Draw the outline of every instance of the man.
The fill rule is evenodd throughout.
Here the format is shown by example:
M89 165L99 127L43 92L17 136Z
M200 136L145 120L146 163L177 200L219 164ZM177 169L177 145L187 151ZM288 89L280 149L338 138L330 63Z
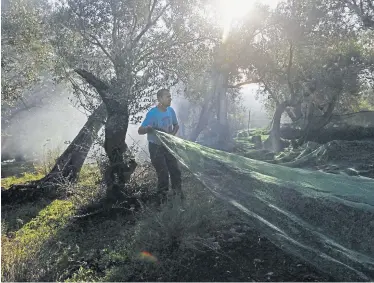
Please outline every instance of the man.
M149 143L149 151L152 164L156 170L158 178L159 201L162 202L166 200L169 184L169 173L170 176L173 194L179 193L183 199L183 195L181 189L181 172L179 168L177 160L174 157L161 143L155 134L154 129L174 135L178 132L179 126L174 109L170 106L171 102L171 95L169 89L162 89L157 92L158 105L149 110L143 122L137 131L141 135L147 134L147 138Z

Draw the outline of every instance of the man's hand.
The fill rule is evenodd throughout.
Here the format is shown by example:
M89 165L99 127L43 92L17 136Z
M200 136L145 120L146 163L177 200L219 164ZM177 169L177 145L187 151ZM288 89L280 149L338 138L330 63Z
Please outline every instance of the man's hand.
M143 126L139 127L138 132L139 135L143 135L149 133L151 133L153 131L153 127L149 125L150 126L141 127Z
M150 133L155 129L153 127L149 125L150 126L146 126L146 133Z

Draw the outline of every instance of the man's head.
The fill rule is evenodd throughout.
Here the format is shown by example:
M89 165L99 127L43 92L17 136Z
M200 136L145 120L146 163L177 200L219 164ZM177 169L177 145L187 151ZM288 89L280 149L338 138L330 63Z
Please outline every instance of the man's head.
M159 103L165 107L169 107L171 104L171 95L169 90L167 89L160 89L157 93L157 99Z

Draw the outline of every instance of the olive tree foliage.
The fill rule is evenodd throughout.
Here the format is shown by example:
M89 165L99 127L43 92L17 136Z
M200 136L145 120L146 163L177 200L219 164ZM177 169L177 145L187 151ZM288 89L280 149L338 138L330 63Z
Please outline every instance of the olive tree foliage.
M292 120L297 121L304 117L304 128L307 133L311 134L327 124L335 110L346 111L351 101L359 96L362 76L368 69L371 63L365 59L363 48L359 43L357 34L349 19L338 10L334 10L323 1L316 0L290 1L279 2L277 9L268 12L263 19L264 25L260 32L254 37L252 32L239 33L231 38L232 42L237 42L240 36L245 48L233 49L237 55L236 61L239 68L251 76L253 80L259 83L261 87L261 93L267 96L268 107L274 109L273 122L271 132L272 145L275 152L280 149L280 136L279 132L281 115L286 111Z
M198 2L188 3L181 1L113 1L94 1L75 0L71 1L60 1L55 8L57 13L53 19L53 25L56 32L54 42L61 60L58 72L63 76L77 68L88 70L97 77L111 84L115 82L123 84L122 92L128 103L132 122L138 122L140 117L136 114L141 112L149 107L156 90L162 87L168 87L185 78L189 72L195 72L201 65L197 64L206 52L210 39L207 29L203 30L203 21L195 16ZM78 93L85 96L81 100L83 104L100 100L99 95L88 88L74 80Z
M358 105L356 109L374 110L374 48L373 50L374 42L374 30L368 30L364 31L360 37L359 42L363 51L364 57L366 61L367 65L367 69L363 73L361 76L362 80L361 89L361 98Z
M2 96L2 122L9 121L15 115L21 111L37 106L34 102L31 106L24 97L25 91L44 80L41 75L42 71L48 70L51 66L53 58L51 52L51 47L48 43L48 39L45 35L45 18L48 12L48 4L44 1L37 1L15 0L13 1L2 1L1 22L1 66L2 74L1 78Z
M51 59L51 46L49 45L45 36L44 14L46 6L44 2L17 0L7 2L3 7L1 15L2 20L1 31L2 35L1 44L2 89L2 101L9 103L17 101L21 96L23 91L28 87L40 80L40 70L47 67Z
M330 4L332 9L337 9L351 17L353 16L358 22L361 28L365 29L369 29L374 30L374 0L342 0L340 1L331 1Z
M208 33L204 32L201 17L197 11L199 1L178 1L144 0L138 1L90 0L67 0L56 3L52 25L55 32L53 43L60 59L59 70L64 77L67 73L74 84L76 91L82 95L82 102L95 106L102 101L106 107L108 115L105 126L105 138L104 147L110 163L110 169L108 175L108 183L118 187L126 183L134 168L125 158L127 147L125 140L128 124L132 122L137 122L141 119L137 114L149 107L151 103L150 99L160 87L169 87L178 82L178 70L175 66L196 57L196 49L209 51L210 41ZM74 76L73 71L80 75L83 81Z

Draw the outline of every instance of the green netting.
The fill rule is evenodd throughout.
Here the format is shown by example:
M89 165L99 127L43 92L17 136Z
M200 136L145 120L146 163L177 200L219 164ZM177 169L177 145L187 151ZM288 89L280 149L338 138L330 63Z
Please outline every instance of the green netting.
M362 111L358 112L340 115L333 115L331 121L332 124L341 124L355 126L370 127L374 127L374 111Z
M341 281L369 281L374 279L374 180L362 177L353 177L316 172L282 166L259 161L202 146L158 131L157 135L170 152L200 180L214 195L245 213L249 222L265 236L280 248L301 258Z

